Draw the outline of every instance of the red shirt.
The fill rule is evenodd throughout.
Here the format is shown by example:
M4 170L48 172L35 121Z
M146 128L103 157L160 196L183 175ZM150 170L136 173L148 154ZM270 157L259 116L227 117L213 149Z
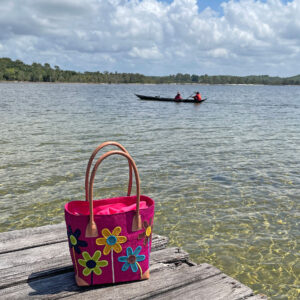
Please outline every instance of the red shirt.
M194 98L195 100L200 101L202 100L201 97L200 93L199 93L195 95Z
M175 100L179 100L183 98L180 96L182 95L178 94L175 96Z

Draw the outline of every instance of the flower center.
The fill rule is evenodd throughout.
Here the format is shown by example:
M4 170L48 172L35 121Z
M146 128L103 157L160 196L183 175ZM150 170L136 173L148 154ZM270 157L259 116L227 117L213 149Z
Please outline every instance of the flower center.
M148 226L146 230L146 236L150 236L152 231L151 226Z
M130 255L127 260L129 264L134 264L136 261L136 256L134 255Z
M114 236L112 235L108 237L107 240L107 244L111 246L116 244L117 240L118 239Z
M86 262L86 268L87 266L90 270L91 269L95 268L96 264L96 262L92 260L90 260Z
M73 246L75 246L77 243L77 239L72 235L70 235L70 241Z

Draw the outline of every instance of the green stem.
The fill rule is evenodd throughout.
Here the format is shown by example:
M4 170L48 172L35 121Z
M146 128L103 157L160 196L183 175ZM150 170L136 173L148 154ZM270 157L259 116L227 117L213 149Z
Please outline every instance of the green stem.
M142 271L142 270L140 265L137 261L136 263L140 271L141 278L142 280L142 274L143 276Z

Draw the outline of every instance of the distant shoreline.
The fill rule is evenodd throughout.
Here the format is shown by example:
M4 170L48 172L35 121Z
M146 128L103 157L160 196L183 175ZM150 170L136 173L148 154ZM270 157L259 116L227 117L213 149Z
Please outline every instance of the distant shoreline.
M0 84L4 83L15 84L48 84L52 85L61 84L71 84L92 85L185 85L210 86L214 85L219 86L227 86L225 85L232 86L300 86L297 84L276 84L248 83L250 84L244 83L239 83L241 84L235 83L108 83L86 82L53 82L31 81L18 81L0 80Z
M233 75L202 75L177 73L177 74L162 76L150 76L137 73L123 73L103 71L85 72L80 72L68 70L63 70L56 66L53 68L47 63L42 64L38 63L32 63L32 65L25 64L19 60L13 61L9 58L0 58L0 81L8 82L61 83L65 83L104 84L170 84L176 85L180 84L201 85L300 85L300 75L288 77L283 77L264 75L232 76Z

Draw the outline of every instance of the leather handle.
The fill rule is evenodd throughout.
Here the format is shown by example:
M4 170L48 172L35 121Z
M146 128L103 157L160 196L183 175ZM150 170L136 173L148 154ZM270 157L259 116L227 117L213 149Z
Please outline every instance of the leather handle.
M131 156L126 152L114 150L107 152L100 157L97 161L92 171L90 180L89 185L89 190L88 197L90 214L90 218L89 223L86 230L86 237L98 237L98 230L96 224L94 220L93 205L93 186L96 173L97 169L103 160L112 155L120 155L126 157L130 163L135 175L136 186L137 190L136 199L136 211L133 220L132 231L137 231L142 229L142 223L140 213L140 179L138 171L135 163Z
M93 152L88 162L85 179L85 198L87 202L88 200L89 190L89 175L92 163L97 153L103 148L109 145L113 145L116 146L124 152L128 153L124 146L123 147L120 143L113 141L108 141L99 145ZM132 187L132 167L130 161L128 161L129 167L129 180L128 187L127 196L130 196Z

